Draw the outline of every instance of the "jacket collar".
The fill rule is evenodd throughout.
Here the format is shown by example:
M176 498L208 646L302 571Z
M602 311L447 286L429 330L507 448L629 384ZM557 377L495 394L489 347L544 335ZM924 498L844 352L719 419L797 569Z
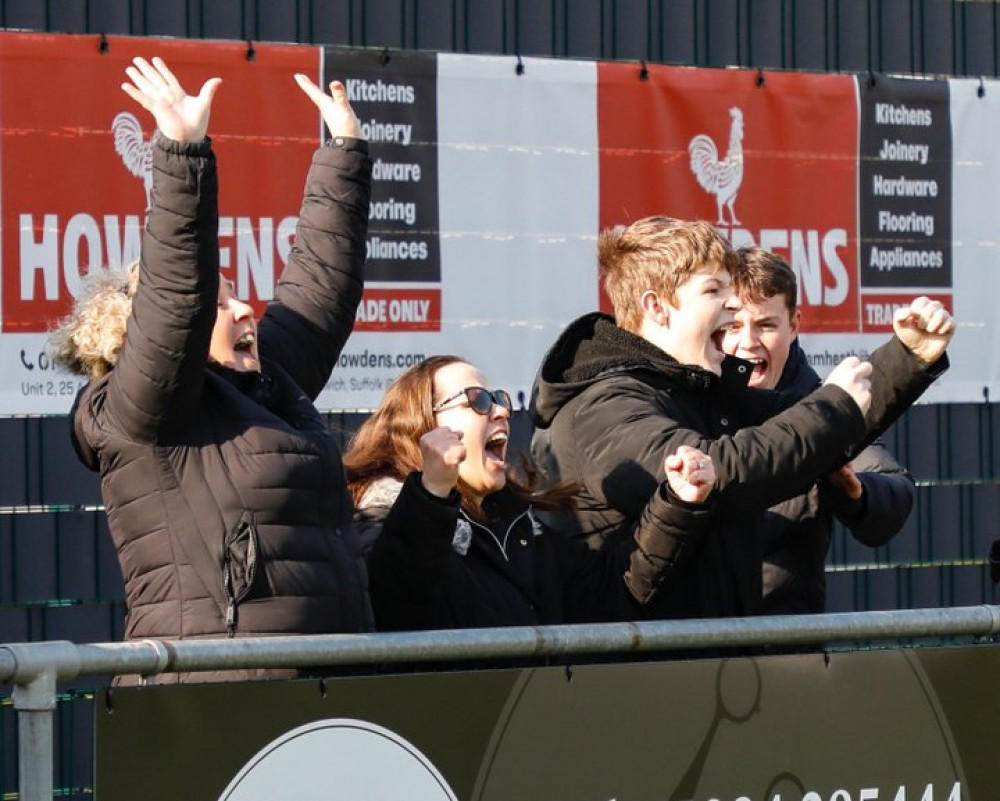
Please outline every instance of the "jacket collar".
M793 390L804 396L813 390L821 383L821 379L809 363L805 353L796 337L790 348L789 355L778 382L776 389L780 391Z
M541 427L548 427L560 408L595 382L615 374L628 374L654 386L671 386L697 392L717 391L719 384L719 376L698 366L682 364L656 346L639 336L619 327L612 316L597 312L584 316L571 323L546 354L532 389L531 412L534 422Z
M280 404L281 395L279 387L273 378L270 371L262 367L261 372L249 371L238 371L210 360L207 364L208 370L221 378L251 400L271 410L277 408Z

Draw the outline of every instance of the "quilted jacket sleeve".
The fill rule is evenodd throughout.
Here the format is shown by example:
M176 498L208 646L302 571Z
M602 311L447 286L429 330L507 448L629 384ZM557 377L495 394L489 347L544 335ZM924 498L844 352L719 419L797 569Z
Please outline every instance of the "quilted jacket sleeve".
M307 178L295 239L287 264L259 327L259 346L262 357L278 361L310 399L315 399L324 387L354 326L355 316L362 294L371 179L371 165L365 140L337 138L315 152Z
M153 147L153 201L142 240L140 278L119 359L101 393L92 394L90 402L101 406L103 423L135 442L155 443L170 435L171 426L198 412L212 330L216 316L219 281L217 185L216 165L209 141L182 143L158 137Z
M702 537L712 523L714 515L714 493L702 504L690 504L680 501L665 481L660 484L641 515L631 540L624 540L594 551L584 543L554 531L545 531L558 558L568 622L596 622L629 620L644 617L648 611L646 606L659 588L697 555Z
M633 536L635 546L630 555L630 566L625 576L625 582L634 599L643 604L648 603L662 584L669 581L674 570L681 568L697 554L701 537L713 520L715 494L702 504L686 504L674 495L666 482L662 482L644 510Z

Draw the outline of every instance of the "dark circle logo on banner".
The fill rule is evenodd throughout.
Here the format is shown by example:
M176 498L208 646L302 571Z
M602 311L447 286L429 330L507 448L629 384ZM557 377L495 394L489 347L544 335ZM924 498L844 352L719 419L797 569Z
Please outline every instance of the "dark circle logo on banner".
M290 731L265 746L242 768L220 797L220 801L269 801L290 796L292 790L296 801L333 801L364 798L370 801L395 801L403 797L411 801L458 801L444 778L426 756L412 744L392 731L365 721L350 719L328 719L307 724Z

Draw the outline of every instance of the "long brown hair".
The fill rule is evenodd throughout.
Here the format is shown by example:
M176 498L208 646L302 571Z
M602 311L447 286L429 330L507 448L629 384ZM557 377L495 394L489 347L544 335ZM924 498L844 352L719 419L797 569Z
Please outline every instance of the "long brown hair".
M354 436L344 458L349 490L357 508L371 485L379 479L388 477L403 481L411 472L422 470L422 458L419 443L421 437L438 426L433 411L433 379L438 370L455 363L469 364L465 359L451 355L431 356L405 371L391 384L376 412L363 423ZM576 487L570 483L541 488L540 473L527 457L523 456L519 473L507 465L507 482L510 489L537 508L564 511L572 508ZM464 510L477 517L482 516L478 501L459 479L458 489Z

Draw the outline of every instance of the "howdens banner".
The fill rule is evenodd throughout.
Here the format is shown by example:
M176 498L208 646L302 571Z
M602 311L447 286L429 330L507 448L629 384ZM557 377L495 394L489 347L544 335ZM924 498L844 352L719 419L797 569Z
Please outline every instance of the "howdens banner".
M756 243L784 255L800 278L804 348L822 374L847 354L865 355L888 336L893 310L921 293L941 299L960 320L949 373L924 396L929 401L972 402L1000 392L1000 324L990 302L1000 289L1000 260L990 208L1000 169L1000 155L990 144L1000 118L1000 82L938 81L683 68L549 59L523 59L520 73L513 58L254 44L113 37L50 35L3 32L0 43L0 414L67 412L81 382L52 368L44 351L45 332L67 313L88 271L129 264L138 254L151 180L146 156L153 123L118 88L132 56L162 55L191 88L214 74L223 78L211 126L220 169L220 259L223 272L259 311L272 295L290 250L309 156L324 136L318 113L293 84L294 72L344 80L368 137L375 166L365 292L355 330L319 403L324 409L369 409L378 405L386 387L402 370L432 353L459 353L524 402L543 353L572 318L603 305L594 250L598 231L651 214L710 220L737 245Z
M984 646L858 652L350 678L279 683L121 688L96 706L96 795L104 801L198 799L332 801L419 799L597 801L986 801L996 798L995 754L1000 730L1000 698L991 679L1000 669L1000 647Z

